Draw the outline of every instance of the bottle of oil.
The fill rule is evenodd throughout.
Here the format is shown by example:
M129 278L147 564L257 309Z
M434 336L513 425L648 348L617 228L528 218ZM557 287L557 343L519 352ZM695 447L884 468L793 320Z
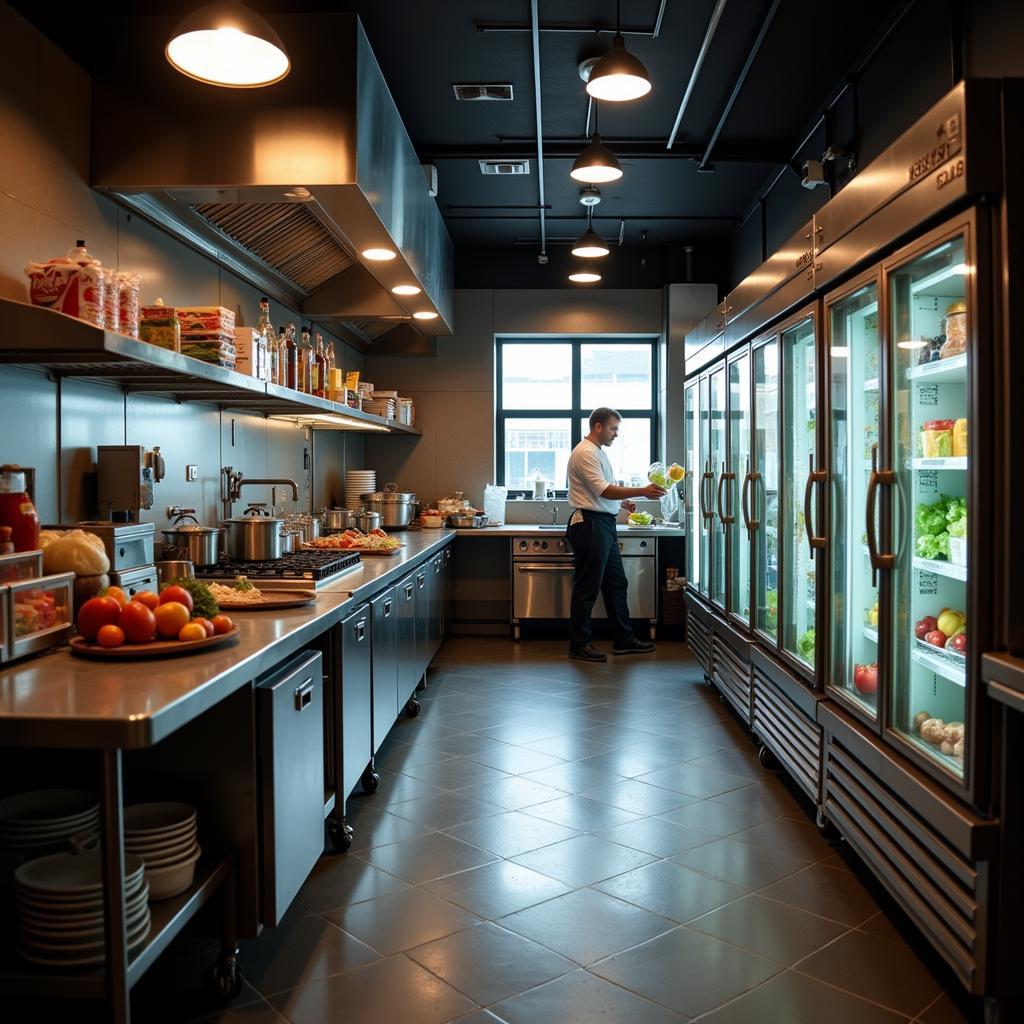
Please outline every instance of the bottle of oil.
M326 376L327 362L324 350L322 335L318 332L316 336L316 343L312 373L313 393L316 397L325 397L326 389Z
M285 344L285 385L292 390L298 390L298 352L293 325L289 325L286 335Z

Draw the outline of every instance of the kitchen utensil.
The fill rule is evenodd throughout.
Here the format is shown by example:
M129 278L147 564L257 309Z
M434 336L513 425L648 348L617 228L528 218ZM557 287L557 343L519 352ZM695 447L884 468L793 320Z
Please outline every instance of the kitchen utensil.
M177 640L155 641L145 644L126 644L116 648L105 648L86 641L80 636L73 637L69 644L72 654L85 658L97 660L146 659L179 656L191 654L224 644L237 638L241 632L239 626L235 625L228 633L208 637L203 640L183 642Z
M301 542L301 535L296 531L289 529L283 529L281 535L281 547L282 555L288 555L294 553L297 549Z
M348 509L332 509L324 508L321 514L323 518L323 527L326 532L338 532L354 528L354 513Z
M358 513L355 517L356 528L364 533L368 533L375 529L381 528L382 520L382 516L379 512L366 511Z
M444 520L441 515L420 514L420 524L422 528L431 529L440 529L444 524Z
M167 560L156 563L158 583L161 588L175 579L188 578L195 578L194 564L187 560Z
M146 867L145 876L150 888L150 899L155 901L169 898L179 894L190 887L194 879L196 865L201 855L201 848L196 846L192 852L179 862L152 869Z
M476 529L483 528L487 525L488 519L487 515L450 515L447 520L448 526L457 529Z
M304 590L276 590L264 591L264 600L258 603L233 603L227 600L218 600L218 605L222 611L253 611L276 610L295 607L308 606L316 601L316 591Z
M365 493L361 495L364 510L381 514L383 528L390 530L403 530L408 528L414 518L416 502L416 494L409 492L398 492L396 483L386 483L383 491Z
M285 522L285 528L299 534L299 543L306 543L318 539L321 533L322 522L319 516L315 516L303 514L297 514L286 517Z
M124 832L126 838L172 833L195 824L197 813L195 807L187 803L170 801L138 803L126 806L124 810Z
M282 555L282 542L281 537L283 520L271 516L261 506L251 506L243 516L225 520L223 524L226 530L226 550L230 558L243 561L261 561L279 559Z
M28 862L15 870L15 882L19 889L28 889L45 897L63 900L82 900L91 897L102 897L103 886L100 851L78 853L62 853ZM125 890L131 890L144 868L143 862L135 855L125 854Z
M216 563L218 556L218 545L220 536L223 531L219 528L203 526L199 523L191 509L179 509L170 528L162 531L165 544L165 556L171 553L166 548L172 549L174 558L190 560L195 565L210 565Z

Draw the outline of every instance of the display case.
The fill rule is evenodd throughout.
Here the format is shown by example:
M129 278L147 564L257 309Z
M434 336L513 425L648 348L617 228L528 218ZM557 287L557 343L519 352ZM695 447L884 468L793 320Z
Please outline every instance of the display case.
M818 356L816 346L816 318L808 314L784 329L780 338L783 372L782 397L782 496L780 514L780 550L783 584L780 605L780 648L785 658L810 680L814 678L816 662L817 564L814 555L825 546L824 539L816 534L816 525L821 523L821 488L817 486L825 476L818 466Z
M745 509L750 523L752 540L751 567L755 610L754 629L774 650L778 643L779 553L779 345L777 337L773 333L767 339L755 342L753 349L754 468L747 484Z
M69 637L73 629L73 593L75 573L67 572L7 583L7 611L8 661L61 644Z
M828 500L830 585L829 590L829 656L825 679L826 691L870 724L877 721L880 653L880 605L877 575L871 564L865 511L872 470L878 468L880 387L879 283L876 271L826 299L825 315L829 369L829 425L830 481ZM877 519L870 530L877 538Z
M752 418L749 350L745 348L729 360L728 367L728 461L722 491L722 517L726 534L729 571L729 614L737 625L749 630L751 614L750 538L751 532L746 500L752 474L751 457Z
M0 585L43 576L43 558L41 549L5 555L0 555Z
M974 616L970 604L968 543L970 459L969 434L972 310L967 288L971 264L965 230L939 242L888 272L892 381L891 421L894 492L892 541L895 558L892 576L892 673L890 728L899 739L958 780L963 778L966 750L968 621Z
M696 588L701 597L708 599L710 595L710 575L711 553L714 536L714 519L713 496L714 476L710 453L710 379L705 373L698 379L697 402L697 423L696 442L698 463L701 467L700 490L699 494L700 518L697 584Z
M683 491L685 543L686 547L686 578L688 587L695 590L699 588L700 572L700 532L698 518L702 511L699 492L703 485L703 465L700 458L698 441L697 416L699 381L695 380L684 387L685 476L682 485Z
M726 514L723 510L723 488L727 480L727 407L726 366L724 362L714 367L709 374L709 471L708 484L711 518L709 595L712 604L722 612L726 612L727 586Z

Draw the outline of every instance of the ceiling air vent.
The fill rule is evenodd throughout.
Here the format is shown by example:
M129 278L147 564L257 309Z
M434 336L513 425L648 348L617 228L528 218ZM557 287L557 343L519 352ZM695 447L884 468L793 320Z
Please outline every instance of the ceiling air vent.
M453 84L453 90L458 101L474 102L479 101L513 101L513 87L511 83L491 84L474 84Z
M529 175L529 160L508 161L494 160L479 160L480 171L484 175Z

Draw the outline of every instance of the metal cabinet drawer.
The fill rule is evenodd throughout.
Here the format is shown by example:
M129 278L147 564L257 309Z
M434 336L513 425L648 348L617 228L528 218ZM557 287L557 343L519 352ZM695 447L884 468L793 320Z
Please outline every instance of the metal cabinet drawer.
M346 798L353 792L372 757L371 623L371 607L366 603L341 622L342 727L343 791Z
M397 588L391 587L371 602L372 617L371 642L373 753L378 751L397 717L399 704L398 691L399 648L398 641L399 604L397 598Z
M304 652L256 682L256 701L261 742L259 751L262 819L262 922L271 927L279 922L323 851L324 807L323 712L322 655L318 652Z

